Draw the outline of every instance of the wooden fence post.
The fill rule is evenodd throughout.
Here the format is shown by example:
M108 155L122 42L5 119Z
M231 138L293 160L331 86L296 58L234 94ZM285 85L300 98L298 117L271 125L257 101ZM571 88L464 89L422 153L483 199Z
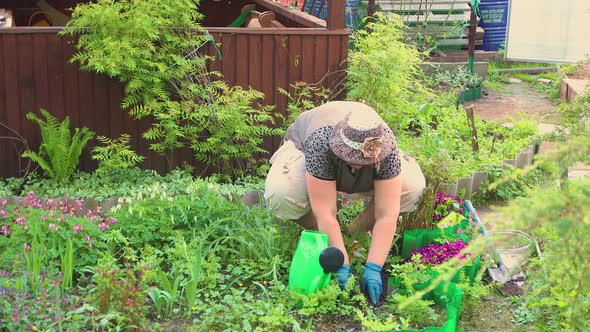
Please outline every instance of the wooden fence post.
M328 0L327 26L327 30L337 30L345 28L345 1L341 0Z

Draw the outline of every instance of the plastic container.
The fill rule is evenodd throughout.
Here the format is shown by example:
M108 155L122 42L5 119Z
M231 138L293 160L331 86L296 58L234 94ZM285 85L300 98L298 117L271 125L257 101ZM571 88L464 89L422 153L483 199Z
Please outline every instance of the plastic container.
M463 291L454 283L450 283L446 284L440 284L435 289L424 296L425 299L432 299L439 304L446 307L447 311L447 319L445 323L438 327L430 327L419 330L397 330L397 332L456 332L463 299ZM388 280L390 287L396 287L398 286L396 278L391 278ZM425 288L428 284L424 284L420 285L416 285L413 287L417 290ZM403 288L401 291L403 294Z
M479 5L480 19L479 26L484 29L484 37L481 49L488 51L495 51L499 49L506 40L506 34L508 15L509 0L502 1L498 0L493 1L487 0L481 0Z
M308 295L319 289L324 288L330 283L332 273L342 266L344 259L342 252L336 248L332 247L328 247L328 238L326 234L317 231L305 230L302 233L297 247L289 269L289 289L296 292Z
M419 250L434 242L434 240L442 236L442 232L438 229L429 230L423 229L416 229L404 232L402 248L402 257L407 260L413 250ZM461 281L461 275L463 274L472 282L474 282L480 269L481 264L480 257L476 257L473 263L464 267L453 276L450 281L457 282L457 283ZM470 241L464 234L456 234L457 226L445 229L445 236L450 239L461 239L465 242Z
M437 228L431 229L416 229L405 231L404 234L402 244L402 258L407 259L413 250L419 250L434 242L439 238L444 237L451 240L462 240L466 243L472 240L462 232L458 230L466 230L470 225L469 216L470 212L468 208L464 208L462 214L465 219L457 225L442 229ZM461 274L464 274L471 282L475 281L481 266L481 261L480 257L476 257L472 265L464 266L450 281L458 283L461 279Z
M504 240L503 242L496 241L496 249L508 271L514 271L518 270L523 262L527 259L531 252L531 247L534 241L530 235L521 231L515 230L498 230L490 233L491 236Z
M482 95L482 93L481 86L478 86L478 87L470 89L465 90L460 93L458 97L458 103L480 99Z

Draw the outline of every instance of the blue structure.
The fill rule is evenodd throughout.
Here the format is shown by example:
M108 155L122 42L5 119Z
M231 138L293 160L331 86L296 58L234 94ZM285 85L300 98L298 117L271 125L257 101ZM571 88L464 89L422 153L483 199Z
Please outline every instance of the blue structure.
M358 22L358 13L360 0L346 0L345 15L345 23L347 28L354 29L357 27L360 22ZM314 1L307 1L306 5L305 12L309 13L312 15L325 20L327 16L328 3L326 3L320 13L320 5L321 1L316 1L314 7L313 12L310 13L311 3Z
M509 0L481 0L479 5L480 19L479 26L485 30L483 42L481 49L488 51L496 51L505 43L508 17Z

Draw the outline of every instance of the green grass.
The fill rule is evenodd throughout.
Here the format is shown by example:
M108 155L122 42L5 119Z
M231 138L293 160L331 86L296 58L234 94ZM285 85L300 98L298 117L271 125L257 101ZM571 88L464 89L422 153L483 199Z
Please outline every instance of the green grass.
M489 65L488 70L506 69L521 68L528 68L549 67L554 67L558 65L554 64L540 63L518 62L508 62L502 61L490 60L488 64Z
M508 77L502 74L494 73L488 73L486 80L483 83L484 87L490 90L501 93L509 93L509 91L505 86L509 81L508 82Z
M521 81L530 83L534 84L536 83L538 78L537 76L521 72L513 72L515 73L510 73L510 75L508 76L515 78L522 80Z

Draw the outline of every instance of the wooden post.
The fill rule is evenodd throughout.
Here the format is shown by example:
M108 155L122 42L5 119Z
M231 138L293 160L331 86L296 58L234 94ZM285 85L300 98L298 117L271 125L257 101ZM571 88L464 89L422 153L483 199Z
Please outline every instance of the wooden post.
M367 16L372 17L374 16L375 12L375 0L368 0L368 5Z
M345 1L341 0L328 0L327 26L327 30L337 30L345 28Z
M468 65L469 69L471 73L474 73L474 60L475 46L475 42L477 26L477 17L475 8L471 8L470 21L468 41L468 58L469 56Z
M471 130L472 151L475 152L479 152L478 138L477 133L474 116L475 105L470 105L466 107L465 108L465 112L466 111L469 122L470 122Z

